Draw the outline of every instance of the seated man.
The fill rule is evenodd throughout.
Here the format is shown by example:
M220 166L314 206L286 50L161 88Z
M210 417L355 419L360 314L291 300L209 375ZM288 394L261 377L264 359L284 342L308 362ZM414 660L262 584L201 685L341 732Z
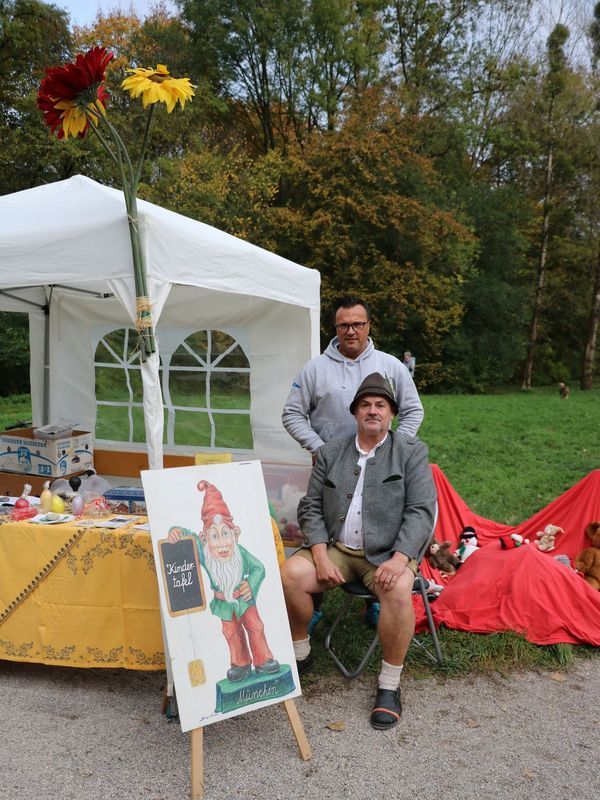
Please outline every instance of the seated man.
M352 580L361 580L379 599L381 607L377 630L383 651L383 660L374 707L370 718L371 726L383 730L393 727L400 719L401 707L399 683L405 655L414 632L415 619L411 595L418 562L424 554L431 538L435 511L436 491L429 466L427 447L416 438L391 431L390 424L399 407L389 382L376 372L365 377L349 407L357 422L357 434L332 441L319 448L306 495L299 503L298 520L305 539L304 548L287 560L282 569L282 578L299 674L305 674L313 664L307 627L313 612L312 595Z

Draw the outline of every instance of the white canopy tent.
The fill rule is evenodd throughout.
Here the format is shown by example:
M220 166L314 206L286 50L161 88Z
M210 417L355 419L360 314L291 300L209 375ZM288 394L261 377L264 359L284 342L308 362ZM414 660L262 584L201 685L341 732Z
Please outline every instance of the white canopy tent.
M143 406L146 434L146 445L103 440L101 445L121 449L148 449L151 469L162 466L164 434L170 452L198 450L172 441L172 410L166 365L178 346L197 331L220 331L233 338L247 357L250 376L250 416L253 444L252 457L290 464L306 464L305 455L280 425L281 410L295 373L305 361L319 353L319 274L206 225L139 200L140 223L159 352L142 367ZM97 411L94 358L107 332L134 327L135 293L129 234L123 194L79 175L71 179L0 197L0 311L27 311L30 320L31 386L34 426L60 418L76 420L83 429L95 431Z

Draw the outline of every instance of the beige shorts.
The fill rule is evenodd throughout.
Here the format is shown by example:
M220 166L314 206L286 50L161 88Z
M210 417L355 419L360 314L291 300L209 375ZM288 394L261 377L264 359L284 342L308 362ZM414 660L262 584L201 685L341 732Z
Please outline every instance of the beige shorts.
M374 578L377 567L367 560L363 550L351 550L340 543L336 543L328 548L327 552L331 560L344 576L346 582L360 580L372 593L374 588ZM294 555L299 555L314 563L311 550L307 548L300 548ZM418 567L417 562L411 558L406 566L416 575Z

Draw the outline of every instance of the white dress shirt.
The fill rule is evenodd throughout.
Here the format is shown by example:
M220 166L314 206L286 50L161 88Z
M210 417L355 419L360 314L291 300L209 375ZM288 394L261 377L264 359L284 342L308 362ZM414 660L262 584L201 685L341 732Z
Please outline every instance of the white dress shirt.
M360 448L357 434L355 441L355 445L359 455L357 464L360 469L360 473L354 493L347 513L345 522L339 538L340 543L349 548L358 550L364 547L363 541L362 518L362 500L365 471L366 462L386 440L389 434L385 434L387 435L369 451L365 451Z

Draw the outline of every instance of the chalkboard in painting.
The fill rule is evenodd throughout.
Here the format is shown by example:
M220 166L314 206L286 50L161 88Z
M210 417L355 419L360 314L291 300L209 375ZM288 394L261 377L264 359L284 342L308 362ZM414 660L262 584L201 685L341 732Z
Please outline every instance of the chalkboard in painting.
M194 540L188 536L173 544L165 539L159 541L161 568L170 615L175 616L186 613L202 611L206 606L206 599L201 572Z

